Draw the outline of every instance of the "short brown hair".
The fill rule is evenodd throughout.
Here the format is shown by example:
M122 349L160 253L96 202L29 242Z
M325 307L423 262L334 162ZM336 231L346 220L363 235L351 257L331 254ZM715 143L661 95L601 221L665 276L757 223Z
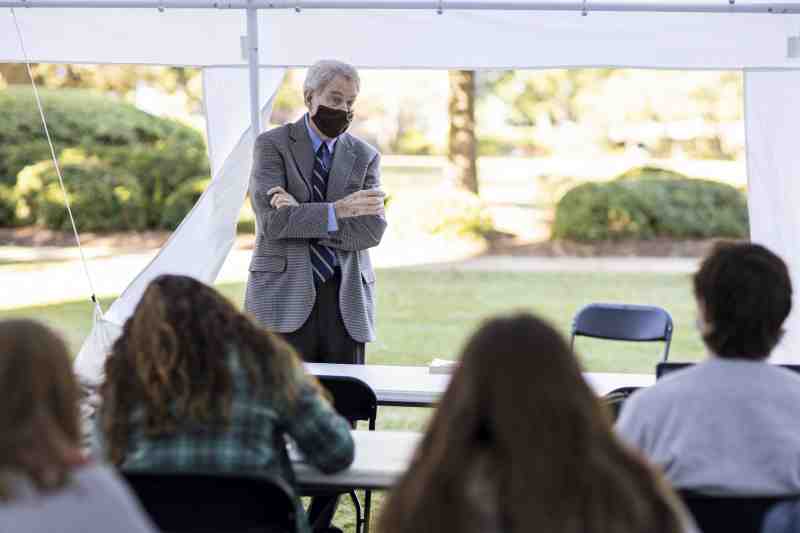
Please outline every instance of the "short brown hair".
M792 288L788 270L782 259L765 247L757 244L736 242L722 242L717 244L703 262L693 279L695 296L704 313L704 319L709 327L703 335L703 339L708 348L718 357L760 360L766 358L782 337L782 326L791 309Z
M79 390L65 343L59 336L47 327L33 320L19 319L0 321L0 388L3 392L2 408L0 408L0 474L11 471L22 473L40 490L54 489L63 486L74 463L68 455L80 446ZM0 501L13 499L11 489L0 476Z

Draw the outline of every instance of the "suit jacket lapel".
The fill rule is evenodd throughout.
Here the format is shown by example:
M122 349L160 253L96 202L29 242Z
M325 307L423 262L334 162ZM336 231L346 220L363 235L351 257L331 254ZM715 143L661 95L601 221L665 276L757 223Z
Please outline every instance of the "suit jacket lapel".
M331 168L328 179L326 195L326 200L333 201L340 199L344 196L347 181L351 174L355 161L356 157L353 150L349 134L343 134L336 142Z
M290 129L291 151L294 161L310 195L311 191L311 179L314 163L314 153L311 141L305 123L304 116L300 120L292 124Z

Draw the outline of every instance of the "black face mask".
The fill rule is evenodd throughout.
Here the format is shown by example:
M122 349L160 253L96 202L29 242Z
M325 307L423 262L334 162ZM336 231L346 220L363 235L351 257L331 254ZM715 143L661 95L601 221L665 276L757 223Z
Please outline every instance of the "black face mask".
M319 105L316 112L311 118L319 130L325 135L330 138L336 138L347 130L352 120L353 116L352 111L347 111L340 109L331 108L323 105Z

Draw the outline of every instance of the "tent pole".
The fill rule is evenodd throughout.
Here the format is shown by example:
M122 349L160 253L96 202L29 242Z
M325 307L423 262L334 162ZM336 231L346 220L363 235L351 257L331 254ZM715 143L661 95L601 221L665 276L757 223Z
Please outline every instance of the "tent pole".
M259 88L259 53L258 42L259 38L258 33L258 10L250 5L254 4L253 0L248 0L247 17L247 38L250 91L251 132L254 145L257 138L261 131L260 101Z
M478 11L482 10L505 11L521 11L582 12L588 8L588 12L642 12L665 13L716 13L743 14L750 13L773 14L800 14L800 2L784 2L764 3L736 0L697 3L693 4L681 2L635 2L593 1L587 4L580 0L559 1L545 0L444 0L426 0L410 2L406 0L302 0L302 9L422 10L435 11L443 7L448 10ZM205 0L0 0L0 8L110 8L191 9L244 10L261 9L296 9L300 3L296 0L227 0L223 1Z

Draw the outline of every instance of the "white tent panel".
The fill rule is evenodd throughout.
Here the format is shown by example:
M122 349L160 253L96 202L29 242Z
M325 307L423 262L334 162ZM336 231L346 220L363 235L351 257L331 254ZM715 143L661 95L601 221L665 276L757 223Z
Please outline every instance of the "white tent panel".
M748 199L752 240L766 246L780 255L789 264L794 290L794 309L785 325L786 334L771 358L776 362L800 362L800 283L800 210L797 205L800 200L800 160L797 156L797 133L800 122L800 71L763 71L745 73L745 108L747 137Z
M586 17L577 12L486 11L448 10L446 1L441 16L434 10L370 10L302 9L303 0L296 0L301 12L285 9L259 10L261 64L265 66L306 66L323 56L340 58L361 67L390 68L519 68L597 66L721 69L750 68L799 68L800 60L786 57L787 38L800 30L800 15L747 14L590 12ZM121 63L212 66L245 65L239 38L246 33L245 11L218 9L154 9L37 8L16 10L33 61L61 63ZM0 17L0 62L22 60L11 17ZM316 5L334 4L336 0L317 0ZM406 1L402 4L412 7L420 2Z
M248 90L248 72L246 68L214 68L203 69L204 110L207 120L207 137L212 176L218 175L226 164L230 164L229 159L236 159L233 155L235 148L241 145L243 132L247 132L250 125ZM271 97L285 73L285 69L260 69L260 88L262 99ZM269 115L263 115L262 123L268 123ZM249 176L249 166L244 171L244 177ZM252 155L248 153L246 158L248 166Z
M241 54L240 37L246 34L246 18L243 10L197 10L179 9L160 12L156 9L37 9L15 9L27 50L33 62L60 63L141 64L204 66L202 65L247 65ZM24 58L21 52L13 22L8 9L1 9L0 14L0 62L22 62Z
M390 68L459 68L474 69L601 66L691 69L734 69L748 67L799 68L800 60L786 58L787 37L798 33L800 17L764 15L620 13L591 13L584 18L578 13L473 11L446 11L440 16L434 12L348 11L302 11L301 13L260 11L262 64L298 66L311 64L322 56L339 58L361 67Z
M252 160L253 140L249 127L249 109L247 95L249 90L248 71L242 68L218 68L204 71L205 96L213 95L213 102L206 98L205 105L214 178L201 198L150 264L138 275L106 312L102 321L97 319L75 362L76 371L82 380L95 384L100 380L106 355L128 317L132 314L146 287L153 278L166 273L187 275L209 284L213 283L229 252L234 243L236 222L247 191ZM271 110L272 100L285 74L285 69L262 69L260 87L262 99L267 101L262 108L262 119L266 122Z

